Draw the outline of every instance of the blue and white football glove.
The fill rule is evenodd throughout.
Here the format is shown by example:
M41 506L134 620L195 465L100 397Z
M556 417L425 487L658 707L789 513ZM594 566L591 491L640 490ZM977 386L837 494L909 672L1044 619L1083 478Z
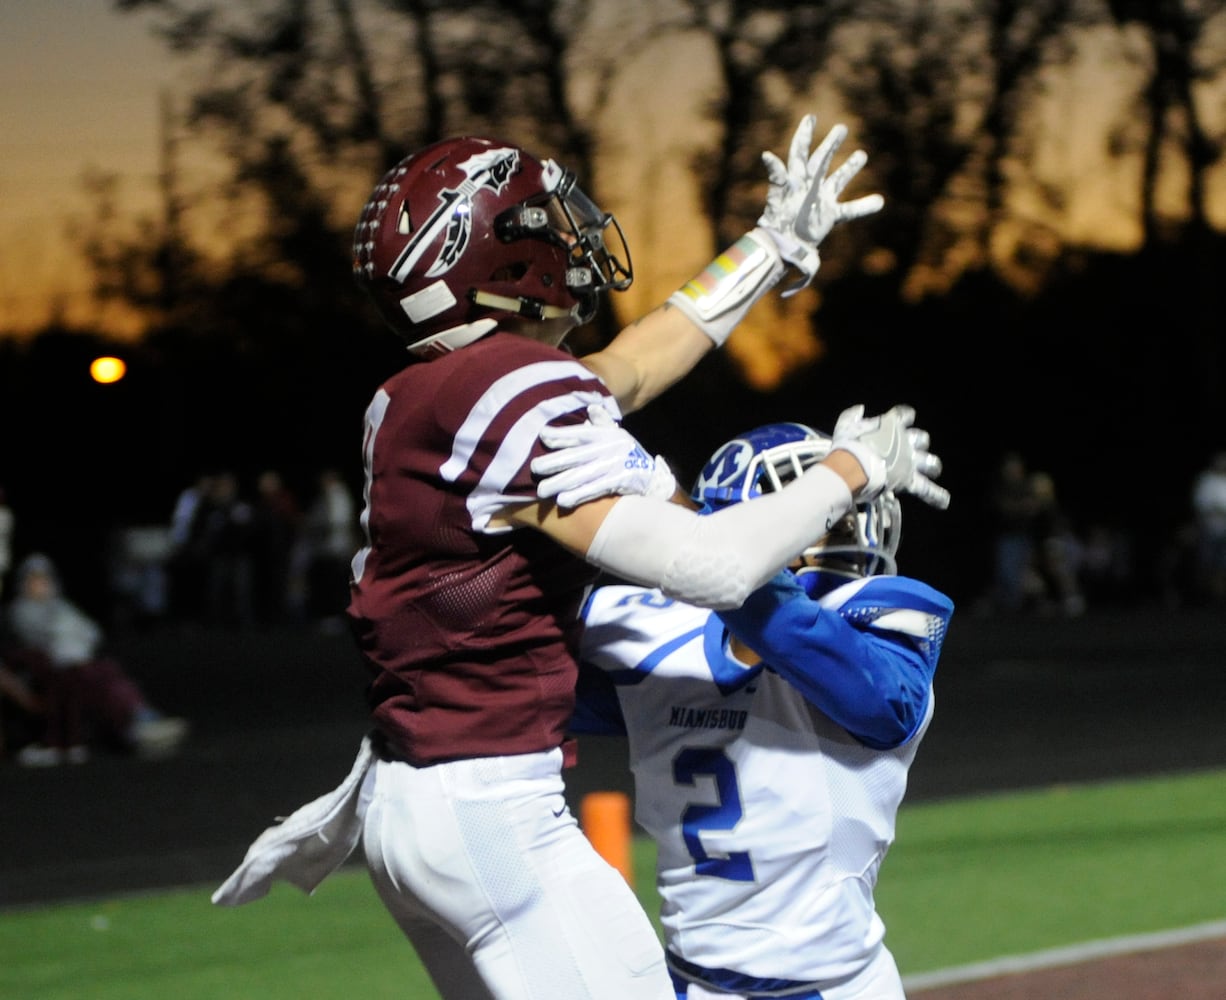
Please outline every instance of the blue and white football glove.
M915 409L899 404L877 417L864 417L864 405L857 405L842 411L835 425L831 450L841 449L850 452L862 466L868 478L868 484L859 491L858 499L873 499L886 488L912 494L931 506L946 510L951 500L949 491L932 481L943 470L939 457L929 452L930 437L928 432L913 427Z
M864 165L867 157L863 150L855 150L835 172L827 177L834 155L848 134L847 126L836 123L814 153L809 153L816 122L815 115L807 115L801 121L793 137L786 164L771 151L764 151L761 158L767 169L769 184L765 208L756 225L773 239L783 259L801 272L800 279L781 294L786 297L795 294L811 282L820 265L818 247L836 223L876 213L884 206L883 198L878 193L840 202L842 192Z
M538 485L538 497L545 499L555 498L559 507L572 508L597 498L610 495L644 495L669 500L678 489L675 478L662 456L652 457L629 432L620 426L603 406L593 403L588 409L588 423L559 426L546 425L539 436L542 443L554 450L533 460L530 467L533 473L544 477Z

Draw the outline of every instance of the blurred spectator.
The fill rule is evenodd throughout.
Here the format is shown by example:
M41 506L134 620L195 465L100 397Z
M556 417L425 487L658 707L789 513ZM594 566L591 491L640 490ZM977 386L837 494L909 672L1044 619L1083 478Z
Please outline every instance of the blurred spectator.
M117 527L112 535L108 558L111 594L113 601L110 619L111 627L145 626L164 618L169 608L168 562L171 556L170 531L165 525L156 524Z
M1032 492L1032 486L1023 457L1014 450L1003 455L999 468L997 481L990 496L993 531L993 579L991 603L996 610L1012 613L1021 611L1027 599L1027 583L1033 573L1034 557L1034 524L1038 511L1038 502Z
M318 477L318 492L307 512L303 527L300 560L305 568L306 588L306 615L313 620L324 622L336 621L348 604L350 563L358 547L357 508L353 497L336 468L325 468Z
M1214 455L1209 465L1199 473L1194 483L1191 501L1196 527L1196 589L1200 598L1215 603L1226 601L1226 450Z
M291 591L298 589L291 581L291 558L300 527L301 513L299 502L278 471L266 470L258 477L256 499L253 505L250 536L252 567L253 616L260 624L278 624L286 619L291 605Z
M1155 571L1158 588L1161 599L1166 608L1173 610L1195 604L1201 599L1197 592L1198 562L1200 555L1198 545L1199 530L1194 516L1190 515L1175 524L1166 538L1160 538Z
M1038 471L1029 477L1031 495L1036 505L1033 522L1034 538L1033 552L1036 583L1035 603L1039 610L1054 610L1068 617L1077 617L1084 613L1086 604L1079 582L1081 558L1081 544L1068 517L1059 502L1054 481L1049 473Z
M166 566L169 610L174 617L181 619L198 619L204 615L208 559L202 541L202 521L207 500L213 489L213 477L208 474L202 474L179 493L171 514L169 528L169 553Z
M198 509L190 545L204 564L205 582L205 619L209 624L245 627L254 621L251 538L253 506L242 496L237 475L229 470L223 470L210 477L209 490Z
M15 522L13 511L8 505L4 488L0 485L0 599L4 593L4 585L11 566L12 550L12 540Z
M1095 605L1126 603L1136 597L1137 581L1134 549L1128 533L1101 521L1096 521L1089 526L1082 541L1080 574L1082 590L1088 604Z
M180 548L186 546L191 539L199 511L211 490L211 475L201 474L197 479L181 490L176 499L170 518L170 540L173 547Z
M36 553L25 558L17 570L17 592L7 610L6 663L41 701L42 730L37 741L24 746L17 756L20 763L34 767L87 761L92 744L151 755L173 752L189 730L186 720L166 717L153 707L133 679L128 676L114 658L101 654L104 637L102 627L62 594L57 571L49 557Z

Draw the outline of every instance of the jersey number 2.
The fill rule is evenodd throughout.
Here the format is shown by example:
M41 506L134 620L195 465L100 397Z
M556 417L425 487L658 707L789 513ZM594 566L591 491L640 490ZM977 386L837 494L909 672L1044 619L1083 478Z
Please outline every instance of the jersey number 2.
M753 881L754 875L748 852L738 851L722 856L711 856L703 845L701 835L705 831L728 832L742 819L743 813L734 763L720 750L705 748L685 748L674 759L673 774L676 784L694 787L696 777L708 776L713 779L719 800L717 804L692 804L682 813L682 832L687 849L694 860L696 874L736 881Z

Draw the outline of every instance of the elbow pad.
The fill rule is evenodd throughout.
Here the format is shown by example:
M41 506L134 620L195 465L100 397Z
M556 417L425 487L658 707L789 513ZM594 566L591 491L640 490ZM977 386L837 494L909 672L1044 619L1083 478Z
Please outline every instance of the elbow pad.
M628 581L660 589L671 598L715 610L738 608L751 593L794 560L852 507L852 496L843 478L829 469L818 464L781 490L704 516L674 504L639 496L619 497L597 532L587 552L588 561Z

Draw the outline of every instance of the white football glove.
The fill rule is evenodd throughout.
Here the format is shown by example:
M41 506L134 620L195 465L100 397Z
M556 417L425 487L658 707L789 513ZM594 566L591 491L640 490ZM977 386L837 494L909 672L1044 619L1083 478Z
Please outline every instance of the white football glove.
M845 125L836 123L813 154L809 153L816 121L815 115L807 115L801 121L792 140L786 165L773 152L764 151L761 156L767 170L769 184L765 209L756 224L775 241L782 258L801 272L800 279L781 294L785 297L795 294L809 284L820 266L818 247L835 224L878 212L885 202L877 193L841 203L839 196L868 160L863 150L856 150L830 177L826 176L834 154L849 133Z
M899 405L876 417L865 418L863 405L857 405L842 411L835 426L831 450L842 449L850 452L862 466L869 482L858 494L858 499L873 499L885 488L912 494L931 506L946 510L951 500L949 491L932 481L942 470L941 459L928 451L930 440L928 432L912 427L916 414L912 407Z
M533 473L544 477L538 485L538 496L542 499L556 498L559 507L572 508L602 496L635 494L670 499L678 488L675 478L662 456L651 457L630 433L620 426L603 406L593 403L588 409L588 422L563 426L546 425L538 437L552 451L533 460L530 468Z

